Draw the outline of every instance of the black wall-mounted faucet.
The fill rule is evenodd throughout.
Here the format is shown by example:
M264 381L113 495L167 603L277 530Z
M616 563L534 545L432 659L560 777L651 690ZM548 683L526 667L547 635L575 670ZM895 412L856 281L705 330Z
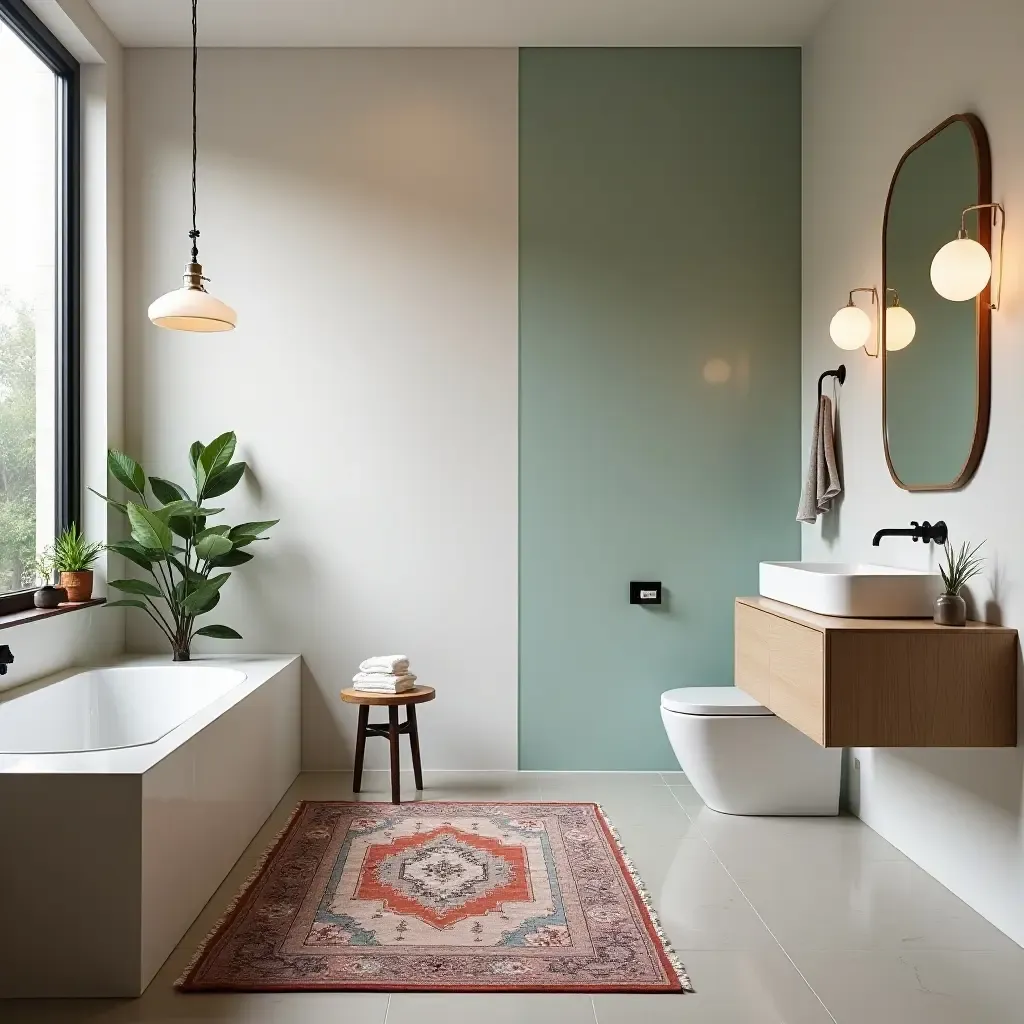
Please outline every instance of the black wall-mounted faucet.
M2 645L0 648L0 675L6 675L8 665L13 664L14 658L8 645Z
M926 521L922 523L912 520L910 529L881 529L873 536L873 546L879 546L881 539L887 536L907 536L912 538L914 542L920 541L936 543L942 545L946 543L948 536L948 531L946 523L940 520L933 524Z

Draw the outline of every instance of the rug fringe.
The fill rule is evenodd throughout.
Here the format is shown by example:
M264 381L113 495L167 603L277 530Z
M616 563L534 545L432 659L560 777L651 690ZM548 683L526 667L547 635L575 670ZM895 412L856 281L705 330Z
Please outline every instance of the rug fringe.
M303 808L306 801L300 801L290 813L284 825L276 834L258 859L253 868L223 912L202 940L180 976L174 983L174 988L181 988L205 954L207 947L259 877L268 860L277 849Z
M623 844L617 829L612 823L602 804L595 804L605 826L615 842L619 854L647 912L667 958L674 968L683 990L691 993L695 991L684 966L662 926L657 912L646 886L635 867Z

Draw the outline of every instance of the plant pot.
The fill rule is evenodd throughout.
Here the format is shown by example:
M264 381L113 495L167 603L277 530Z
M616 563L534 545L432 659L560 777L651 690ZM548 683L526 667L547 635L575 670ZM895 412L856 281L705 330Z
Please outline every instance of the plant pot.
M50 585L45 585L36 591L33 598L34 606L38 609L52 609L57 608L60 603L67 600L67 594L63 589Z
M934 622L941 625L950 626L966 626L966 603L960 595L944 594L937 597L935 605Z
M93 570L86 570L77 572L60 572L60 587L67 592L67 602L72 603L81 603L91 600L93 588Z

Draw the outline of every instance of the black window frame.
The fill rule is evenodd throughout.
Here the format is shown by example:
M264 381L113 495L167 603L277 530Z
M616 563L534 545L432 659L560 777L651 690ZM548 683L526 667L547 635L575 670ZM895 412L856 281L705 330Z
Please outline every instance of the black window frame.
M22 0L0 0L0 17L55 74L57 94L55 130L57 163L56 214L56 379L55 435L56 497L55 520L57 531L81 520L81 104L81 74L79 62ZM0 616L33 608L32 589L0 595Z

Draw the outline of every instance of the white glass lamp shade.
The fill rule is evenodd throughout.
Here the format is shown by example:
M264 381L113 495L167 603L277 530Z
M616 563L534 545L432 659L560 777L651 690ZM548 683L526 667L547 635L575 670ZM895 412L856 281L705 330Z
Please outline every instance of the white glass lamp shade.
M151 304L148 311L149 318L155 325L172 330L195 332L222 332L234 329L237 323L237 314L233 309L205 291L194 288L181 288L165 294Z
M830 324L830 335L834 343L843 350L854 350L865 345L871 334L871 321L868 315L860 308L854 305L847 305L840 309L833 317Z
M886 309L885 314L885 339L886 350L890 352L906 348L913 340L916 333L916 323L912 315L903 306L893 306Z
M992 266L990 254L979 242L965 237L960 237L944 245L933 258L930 273L932 284L938 294L951 301L966 301L974 298L981 293L991 278Z

